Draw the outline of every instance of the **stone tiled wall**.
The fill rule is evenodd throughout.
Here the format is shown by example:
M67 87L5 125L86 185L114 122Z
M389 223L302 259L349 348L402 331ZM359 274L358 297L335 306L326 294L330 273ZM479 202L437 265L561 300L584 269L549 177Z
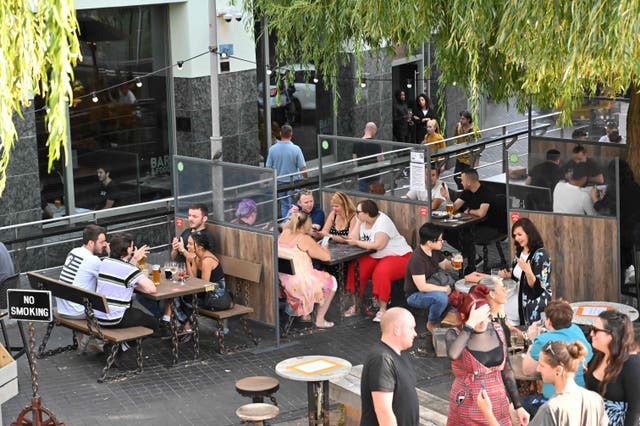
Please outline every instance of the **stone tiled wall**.
M256 70L219 74L219 88L220 122L223 147L223 157L225 161L257 165L259 160L259 154ZM177 154L202 158L210 158L211 113L210 80L208 76L190 79L174 78L176 119L184 123L189 123L191 130L177 129Z
M392 68L390 59L382 55L378 57L371 53L367 53L364 58L363 69L367 84L366 88L362 89L360 102L356 104L356 96L358 88L358 81L354 79L356 72L356 60L352 57L348 64L341 68L339 78L339 99L337 126L339 135L358 137L362 136L365 124L369 121L375 122L378 127L377 139L392 140L392 106L393 102L392 83Z
M14 120L18 135L18 139L15 143L11 155L11 159L7 171L6 187L0 199L0 227L39 220L41 218L37 147L33 107L23 109L23 119L16 114ZM5 241L10 239L16 234L3 231L0 235L0 240Z

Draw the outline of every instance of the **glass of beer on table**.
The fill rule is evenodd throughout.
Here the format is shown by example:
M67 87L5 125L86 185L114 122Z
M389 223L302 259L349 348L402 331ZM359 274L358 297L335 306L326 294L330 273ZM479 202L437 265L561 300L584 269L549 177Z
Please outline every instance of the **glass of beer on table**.
M463 260L463 256L459 253L458 253L454 255L451 260L453 269L458 270L459 270L462 268Z
M152 278L153 282L156 286L160 284L161 276L161 268L159 264L154 264L152 268Z
M454 204L451 202L447 202L446 205L446 211L450 217L451 216L455 213Z

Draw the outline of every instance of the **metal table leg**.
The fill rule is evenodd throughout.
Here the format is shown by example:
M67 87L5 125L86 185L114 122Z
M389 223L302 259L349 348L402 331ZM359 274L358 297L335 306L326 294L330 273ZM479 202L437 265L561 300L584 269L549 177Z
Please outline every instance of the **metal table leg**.
M179 355L178 339L177 332L178 334L177 313L177 306L176 297L171 300L171 314L170 323L171 339L173 359L173 365L176 365L178 363Z

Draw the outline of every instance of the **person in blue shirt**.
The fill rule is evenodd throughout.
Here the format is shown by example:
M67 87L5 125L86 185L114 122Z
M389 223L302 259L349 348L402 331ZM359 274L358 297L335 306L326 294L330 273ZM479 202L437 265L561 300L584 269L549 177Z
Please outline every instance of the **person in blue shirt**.
M320 230L323 228L325 220L325 214L321 207L315 203L314 197L312 191L305 189L301 189L298 193L298 200L296 204L292 205L285 219L285 223L288 222L290 216L294 213L303 212L310 216L312 223L311 236L315 238L321 238Z
M288 184L300 179L300 174L306 178L306 163L301 149L291 141L292 137L292 127L288 125L283 125L281 129L281 139L269 148L266 164L267 168L275 168L278 176L277 181L278 185ZM291 202L290 191L282 191L278 193L278 197L281 201L281 216L285 217L288 213L291 207ZM293 176L287 176L295 173Z
M531 325L527 331L527 338L533 339L532 343L522 362L523 372L528 375L534 375L538 364L542 348L550 341L572 342L579 341L586 347L587 353L584 366L579 367L575 376L575 381L580 387L585 387L584 374L585 365L591 360L593 353L592 349L583 332L576 324L572 324L573 312L570 303L562 299L550 301L545 310L544 329L538 321ZM542 395L535 395L527 400L533 402L536 398L538 402L528 406L523 399L523 404L533 417L539 406L556 393L554 386L549 383L543 383Z

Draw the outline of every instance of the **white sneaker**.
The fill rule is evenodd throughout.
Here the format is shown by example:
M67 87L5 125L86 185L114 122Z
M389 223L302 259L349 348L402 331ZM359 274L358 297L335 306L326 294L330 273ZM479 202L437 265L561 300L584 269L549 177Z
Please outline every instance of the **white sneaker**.
M634 265L631 265L626 269L625 274L625 284L630 284L635 282L635 270Z
M380 322L382 317L384 313L383 311L378 311L373 319L373 322Z

